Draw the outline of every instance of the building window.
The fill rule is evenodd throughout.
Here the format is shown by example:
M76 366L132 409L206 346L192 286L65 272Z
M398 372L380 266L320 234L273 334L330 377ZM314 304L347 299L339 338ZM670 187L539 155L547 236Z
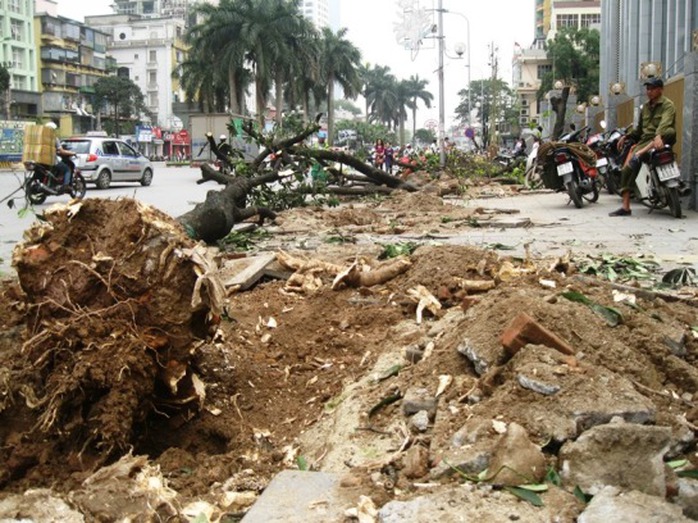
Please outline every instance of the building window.
M157 61L157 51L155 50L149 50L149 62L153 63Z
M157 83L157 72L155 71L149 71L148 74L148 84L151 86L155 86Z
M537 68L537 78L538 80L542 80L545 76L547 74L552 72L552 65L550 64L544 64L542 65L538 65Z
M23 23L18 20L11 20L11 39L18 41L23 41Z
M9 0L8 5L9 12L10 11L16 13L22 13L21 9L20 0Z
M24 69L23 50L20 48L12 47L12 55L13 67L17 69Z
M599 25L601 22L601 14L581 14L581 27L585 27L587 28L591 26Z
M556 18L556 23L558 30L564 27L568 27L577 28L578 26L578 14L558 14Z

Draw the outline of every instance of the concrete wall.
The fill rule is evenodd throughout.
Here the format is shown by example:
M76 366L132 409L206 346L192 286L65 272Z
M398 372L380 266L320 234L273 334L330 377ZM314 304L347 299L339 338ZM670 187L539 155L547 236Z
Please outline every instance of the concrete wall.
M685 82L683 116L684 123L682 132L683 152L681 160L681 167L682 177L688 182L692 189L692 193L689 202L689 208L698 211L698 52L693 52L685 57Z

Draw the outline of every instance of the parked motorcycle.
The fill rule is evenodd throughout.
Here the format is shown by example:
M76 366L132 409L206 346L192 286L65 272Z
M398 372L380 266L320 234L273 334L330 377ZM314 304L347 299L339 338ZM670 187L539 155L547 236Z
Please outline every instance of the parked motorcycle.
M671 146L666 145L664 148L651 150L641 158L642 165L636 181L637 190L634 197L651 210L668 207L672 215L678 219L682 216L680 196L690 193L690 189L686 188L683 181Z
M622 149L619 149L618 145L621 138L626 134L628 127L617 128L607 133L605 139L601 145L601 149L608 162L605 177L605 185L609 194L620 194L621 176L621 171L633 144L632 140L626 140Z
M32 161L23 162L26 170L24 186L27 197L32 204L42 204L48 196L57 196L65 193L63 187L63 179L62 175L58 174L55 166L49 167ZM73 173L72 180L70 186L72 198L82 199L85 195L86 191L86 183L79 169L71 165Z
M582 208L585 200L593 203L598 200L599 194L598 171L595 166L596 156L592 150L584 144L577 141L587 134L590 127L585 127L562 137L559 141L545 143L539 148L538 159L543 166L542 178L546 187L560 192L566 191L576 208Z

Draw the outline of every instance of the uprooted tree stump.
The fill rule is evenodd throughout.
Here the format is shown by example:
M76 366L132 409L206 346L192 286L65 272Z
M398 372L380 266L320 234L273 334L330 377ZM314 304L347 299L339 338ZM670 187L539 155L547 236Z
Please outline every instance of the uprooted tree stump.
M4 416L22 416L35 421L22 437L45 446L47 440L61 451L56 455L75 456L102 462L135 446L149 416L158 413L169 416L181 415L185 410L198 409L204 398L203 386L191 368L192 347L206 339L219 320L224 290L212 276L215 266L202 245L195 245L172 218L157 210L130 199L115 200L89 199L44 212L45 223L36 223L25 234L25 241L16 248L12 259L27 301L27 334L18 359L13 362L13 375L8 384L21 384L21 390L11 390L11 408L0 409L0 426ZM0 474L0 483L20 476L37 463L37 457L8 452L5 468Z
M211 243L223 238L230 232L235 224L257 215L261 224L266 219L272 220L277 216L272 209L258 206L246 206L247 196L257 186L277 182L293 173L304 173L311 162L317 162L324 167L328 167L333 163L348 165L363 174L373 186L360 192L364 195L368 192L383 193L398 189L408 191L417 191L415 186L372 166L357 158L342 151L311 148L299 144L320 129L316 123L309 126L296 136L279 140L268 139L256 132L251 125L244 125L244 131L260 145L260 152L251 162L243 162L246 175L234 175L241 162L239 155L225 154L216 143L211 133L207 135L208 145L222 167L219 171L207 164L201 165L201 178L197 184L212 181L225 186L221 191L209 191L205 201L196 205L193 209L177 219L191 238ZM327 193L356 195L359 191L342 187L329 187ZM271 156L273 161L265 162Z

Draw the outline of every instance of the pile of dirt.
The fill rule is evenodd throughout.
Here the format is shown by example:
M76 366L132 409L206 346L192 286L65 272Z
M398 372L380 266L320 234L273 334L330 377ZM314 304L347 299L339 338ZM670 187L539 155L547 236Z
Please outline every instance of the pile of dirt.
M698 346L695 296L671 301L645 293L623 293L604 281L578 278L570 261L519 260L464 246L421 245L405 261L405 270L375 286L332 285L336 274L316 268L312 273L320 284L312 290L290 287L284 279L263 278L250 290L223 295L207 256L188 240L172 219L130 200L108 201L92 199L52 211L15 254L19 282L4 282L0 304L0 459L7 464L0 477L0 516L19 514L17 494L38 486L46 489L33 505L64 502L72 510L94 520L113 520L136 514L187 519L186 514L208 513L209 520L233 520L245 511L277 472L290 467L350 473L376 506L444 489L468 477L493 486L539 483L562 474L563 450L596 427L621 423L669 428L661 459L694 461ZM394 235L396 227L423 232L468 225L472 211L443 205L442 199L421 194L330 210L304 209L286 212L274 238L258 248L283 248L291 255L345 268L360 258L367 267L378 268L381 248L353 243L322 243L320 239L366 231ZM560 489L542 497L570 522L585 508L571 493L575 486L594 494L596 486L563 474ZM564 343L526 338L518 348L503 342L503 336L521 313ZM298 249L293 233L314 230L314 252ZM513 463L510 458L531 446L536 465ZM666 475L668 500L677 496L676 477ZM619 320L612 325L601 307L613 308ZM643 490L626 477L627 490ZM517 468L513 480L500 470Z

